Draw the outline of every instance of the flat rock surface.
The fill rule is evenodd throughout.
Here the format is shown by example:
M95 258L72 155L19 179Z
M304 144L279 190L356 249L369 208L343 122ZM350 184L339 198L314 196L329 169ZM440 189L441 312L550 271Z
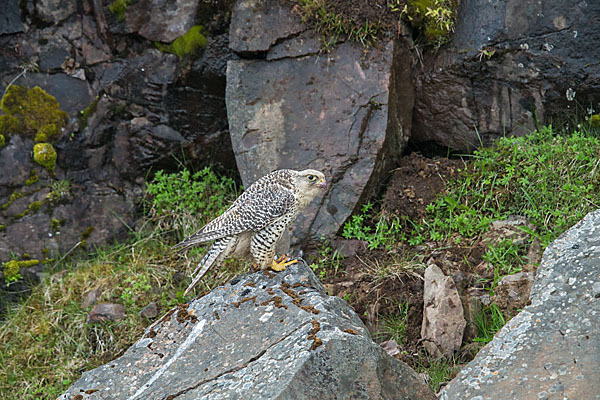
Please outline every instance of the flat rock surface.
M486 400L499 399L600 399L600 303L600 210L587 215L582 221L561 236L545 250L530 296L531 303L505 325L495 336L441 393L440 398L445 400L458 399Z
M436 399L428 387L421 382L416 373L403 363L391 357L370 339L368 332L359 318L342 299L326 295L323 288L306 264L299 263L276 275L262 272L242 276L202 297L170 311L121 357L86 373L59 399L66 400L80 395L79 399L316 399Z

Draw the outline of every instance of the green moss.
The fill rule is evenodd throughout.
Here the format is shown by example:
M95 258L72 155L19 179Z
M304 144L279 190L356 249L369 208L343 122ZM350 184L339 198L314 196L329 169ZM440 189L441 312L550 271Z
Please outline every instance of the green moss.
M3 134L0 134L0 148L4 147L6 142L5 138Z
M4 231L6 227L5 225L0 225L0 231Z
M15 192L12 193L7 203L6 203L1 206L0 205L0 209L4 210L8 208L14 201L24 196L25 195L24 193L15 191Z
M198 54L199 50L203 50L206 46L206 38L203 33L204 31L204 27L200 25L196 25L191 28L183 35L176 39L170 44L166 45L158 42L155 42L156 47L161 51L177 55L180 60L187 56L195 57Z
M51 144L47 143L37 143L34 147L34 161L41 165L50 171L54 170L56 163L57 154L54 148Z
M594 128L600 128L600 116L599 114L595 114L590 117L590 125Z
M53 123L42 126L35 135L35 142L38 143L47 142L59 136L61 132L60 128L59 128Z
M136 2L138 0L115 0L109 5L109 9L112 13L116 15L118 21L120 22L124 20L125 18L125 13L127 6L132 4Z
M11 85L6 92L0 103L0 108L5 114L0 117L0 134L23 134L35 139L39 131L41 135L46 135L47 142L54 140L59 136L68 120L68 114L61 110L56 99L37 86L32 89L23 86L15 85Z
M39 178L36 173L35 170L32 169L30 172L30 176L29 177L26 181L25 183L28 187L29 186L37 182L38 182Z
M3 268L4 278L7 285L18 280L22 278L19 272L21 267L27 267L39 264L39 260L34 259L32 260L27 260L23 261L11 260L3 264Z
M50 222L50 226L51 230L56 231L60 230L60 228L65 222L65 220L63 219L59 220L55 218L52 218ZM45 249L47 253L47 251L49 250Z
M29 209L34 212L38 210L42 207L43 204L42 201L34 201L29 205Z
M79 126L79 131L83 131L87 126L89 117L95 112L99 100L99 96L96 96L96 97L85 109L80 111L80 114L78 118Z
M84 230L81 234L80 236L83 243L88 237L89 237L94 230L94 227L92 226L90 226Z

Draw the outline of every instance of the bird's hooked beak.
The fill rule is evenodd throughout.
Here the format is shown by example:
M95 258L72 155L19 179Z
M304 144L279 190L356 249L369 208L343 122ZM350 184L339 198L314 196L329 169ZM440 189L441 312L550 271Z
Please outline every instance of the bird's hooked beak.
M325 189L327 188L327 183L325 179L323 178L321 179L317 182L317 183L320 188Z

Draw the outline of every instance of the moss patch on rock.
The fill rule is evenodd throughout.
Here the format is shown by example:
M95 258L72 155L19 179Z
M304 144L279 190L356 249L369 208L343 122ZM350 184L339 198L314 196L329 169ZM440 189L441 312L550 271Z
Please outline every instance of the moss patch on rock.
M6 143L5 136L2 134L0 134L0 148L4 147Z
M22 134L35 139L44 137L47 142L57 139L68 120L68 114L60 109L59 104L55 98L37 86L31 89L23 86L15 85L11 85L0 102L0 108L5 114L0 117L0 134Z
M37 143L34 147L33 151L34 155L34 161L41 165L50 171L54 170L56 163L57 155L55 150L53 146L49 143Z
M118 21L120 22L124 20L125 18L125 13L128 5L135 3L138 0L115 0L109 5L109 9L112 13L116 15Z
M39 260L35 259L30 260L20 261L15 260L11 260L7 262L2 265L3 268L4 278L7 285L18 280L22 278L20 274L20 267L27 267L39 264Z
M161 51L177 55L180 60L184 59L184 57L194 57L199 54L200 50L203 50L206 46L207 41L204 35L204 27L200 25L196 25L191 28L183 35L176 39L170 44L164 44L159 42L155 42L156 47Z
M84 109L80 111L80 114L78 118L79 126L79 131L83 131L87 126L89 117L94 113L97 107L97 105L99 101L99 96L95 96L97 97Z

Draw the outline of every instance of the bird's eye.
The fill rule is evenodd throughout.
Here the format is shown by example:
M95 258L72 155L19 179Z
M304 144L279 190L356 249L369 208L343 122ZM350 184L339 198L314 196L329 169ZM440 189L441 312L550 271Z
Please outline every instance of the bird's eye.
M317 179L316 176L312 175L308 175L307 178L309 181L313 181Z

